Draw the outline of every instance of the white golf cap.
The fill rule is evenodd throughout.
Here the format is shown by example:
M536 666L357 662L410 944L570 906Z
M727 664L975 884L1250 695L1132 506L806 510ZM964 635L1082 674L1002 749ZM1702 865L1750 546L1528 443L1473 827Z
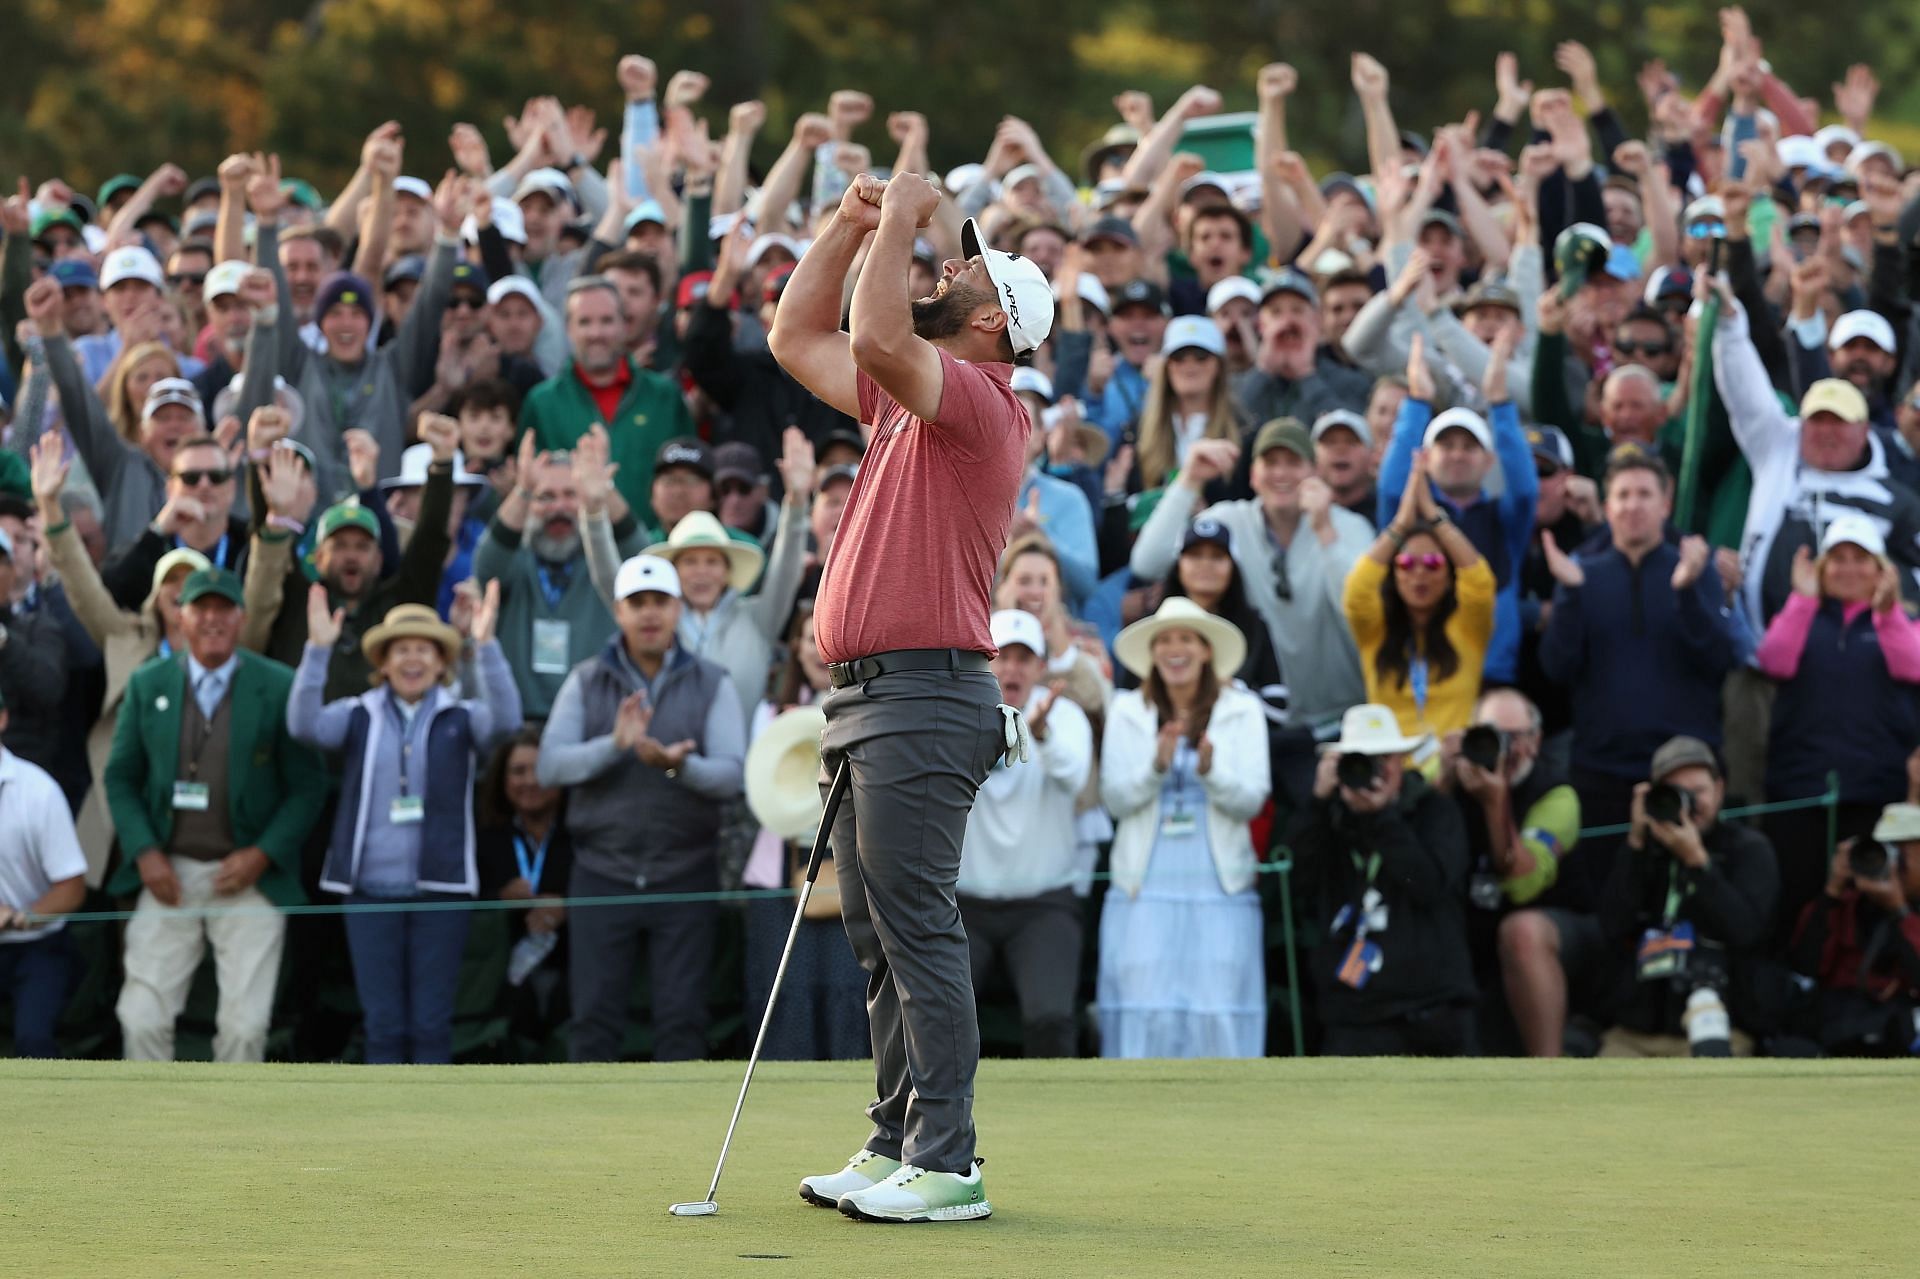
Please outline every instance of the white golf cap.
M515 204L534 194L544 194L555 201L577 205L574 186L564 173L551 167L543 167L527 172L515 189L512 198Z
M1251 303L1257 308L1262 298L1262 291L1256 282L1242 275L1229 275L1216 282L1208 291L1205 301L1205 309L1208 315L1216 314L1226 303L1236 299L1243 299Z
M1893 328L1887 319L1876 311L1861 309L1845 313L1835 321L1829 337L1829 349L1837 351L1851 341L1864 338L1870 341L1881 350L1890 354L1896 353L1897 343Z
M1023 610L1007 609L994 612L990 619L990 636L995 648L1000 649L1016 644L1026 647L1037 656L1044 658L1047 654L1044 627L1036 616Z
M1883 533L1871 518L1861 513L1847 512L1836 517L1827 526L1820 539L1819 551L1823 556L1839 544L1851 544L1877 557L1886 556L1886 547Z
M650 222L665 227L667 222L663 208L659 201L652 199L647 199L638 204L626 217L623 229L629 232L638 225Z
M783 249L797 261L804 251L804 246L798 241L786 235L777 233L769 233L758 236L750 246L744 261L745 269L751 270L773 249Z
M492 225L505 240L525 246L526 241L524 218L517 204L504 197L492 197ZM461 234L464 243L478 244L478 225L476 219L470 215L462 223Z
M981 235L976 221L970 217L963 225L961 238L963 255L968 259L980 257L996 290L996 300L1009 316L1007 332L1015 356L1031 352L1045 341L1053 324L1055 305L1052 290L1043 272L1033 261L1020 255L1004 253L990 247Z
M1776 156L1780 163L1787 168L1804 168L1820 163L1823 158L1822 150L1814 138L1806 135L1795 135L1782 138L1776 143Z
M1693 201L1687 205L1683 217L1683 222L1689 223L1706 218L1725 221L1725 204L1721 197L1713 195L1707 195Z
M1886 159L1897 177L1905 168L1903 160L1899 152L1889 144L1877 141L1865 141L1855 146L1850 152L1844 165L1848 174L1857 175L1863 163L1868 160L1877 157Z
M1370 427L1363 415L1348 409L1334 409L1320 415L1311 426L1310 438L1317 445L1324 434L1333 429L1344 428L1352 431L1362 444L1371 447L1373 442Z
M1423 447L1432 447L1444 432L1453 429L1462 429L1471 434L1482 448L1491 450L1493 446L1491 434L1485 420L1477 413L1468 409L1456 407L1439 414L1431 420L1423 436Z
M103 292L126 280L138 280L149 284L159 290L165 287L164 271L158 259L146 248L134 244L115 249L106 256L100 271L100 287Z
M1198 349L1216 357L1224 358L1226 351L1225 339L1217 325L1209 317L1185 315L1176 317L1169 322L1164 333L1161 355L1169 356L1186 349Z
M432 445L421 443L409 447L402 452L399 472L394 476L380 480L378 487L384 492L396 489L422 487L428 480L428 469L432 459ZM465 472L463 454L457 449L454 455L453 483L457 486L480 487L486 483L485 478Z
M221 262L209 271L204 282L203 295L210 302L221 297L238 295L241 284L252 268L249 263L243 260L234 259Z
M1103 316L1111 313L1111 296L1099 279L1090 272L1082 272L1077 278L1076 293L1082 302L1099 310Z
M1017 393L1025 392L1037 395L1051 406L1056 397L1051 379L1043 372L1029 366L1019 366L1014 369L1010 381L1010 388Z
M430 203L432 199L432 189L426 181L418 177L402 175L394 179L393 188L396 196L406 195Z
M681 598L681 588L677 572L672 562L657 555L638 555L622 563L616 574L614 594L616 600L623 600L639 593L652 592L667 595L676 599Z
M1823 127L1813 135L1813 140L1823 157L1831 146L1844 145L1849 151L1860 144L1861 139L1858 133L1849 127L1836 124Z
M1178 197L1183 200L1193 191L1205 187L1215 188L1230 199L1232 187L1228 179L1218 172L1203 171L1184 181L1179 188Z
M537 287L526 277L515 274L506 276L491 283L487 292L487 300L489 304L496 304L506 297L512 295L522 296L540 310L543 299Z
M977 163L965 163L947 171L942 183L949 193L957 194L986 176L985 165Z
M1036 164L1028 162L1016 166L1008 172L1002 182L1002 191L1010 191L1023 182L1030 180L1039 181L1044 178L1044 171Z
M142 411L143 420L150 418L158 409L167 405L180 405L188 408L204 421L204 407L200 396L192 383L184 378L170 377L161 379L153 384L149 390Z

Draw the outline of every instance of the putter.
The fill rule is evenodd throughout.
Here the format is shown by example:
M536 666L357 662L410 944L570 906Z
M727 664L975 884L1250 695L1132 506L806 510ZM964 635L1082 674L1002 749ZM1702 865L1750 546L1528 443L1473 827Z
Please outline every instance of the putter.
M804 912L823 860L836 814L850 783L849 762L844 755L830 785L821 820L813 845L804 882L797 900L790 929L770 991L762 1020L725 1136L707 1196L703 1201L670 1204L669 1214L680 1217L697 1217L717 1214L717 1189L765 1038L804 916Z

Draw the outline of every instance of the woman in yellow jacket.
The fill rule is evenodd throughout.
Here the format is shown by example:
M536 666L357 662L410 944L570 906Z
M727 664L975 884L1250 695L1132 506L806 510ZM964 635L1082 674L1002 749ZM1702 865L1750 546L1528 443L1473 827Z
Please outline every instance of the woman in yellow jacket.
M1368 701L1391 707L1405 736L1428 738L1411 756L1416 766L1437 761L1437 741L1447 733L1470 727L1494 622L1496 579L1484 558L1435 501L1425 477L1425 450L1416 453L1399 512L1347 576L1343 607L1361 657Z

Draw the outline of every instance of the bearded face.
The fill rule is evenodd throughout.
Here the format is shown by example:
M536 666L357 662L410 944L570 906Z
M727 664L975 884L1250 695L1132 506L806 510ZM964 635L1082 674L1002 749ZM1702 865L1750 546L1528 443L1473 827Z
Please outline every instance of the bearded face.
M910 304L915 334L928 342L952 338L962 333L975 309L994 300L992 296L954 278L946 278L937 283L931 296L915 300Z

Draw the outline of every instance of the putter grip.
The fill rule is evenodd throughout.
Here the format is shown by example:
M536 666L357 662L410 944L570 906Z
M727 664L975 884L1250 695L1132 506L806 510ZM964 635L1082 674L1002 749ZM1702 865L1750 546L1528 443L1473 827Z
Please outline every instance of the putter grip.
M850 785L850 759L844 755L831 782L811 852L806 873L806 883L811 886L816 880L830 841L830 834L840 805Z

